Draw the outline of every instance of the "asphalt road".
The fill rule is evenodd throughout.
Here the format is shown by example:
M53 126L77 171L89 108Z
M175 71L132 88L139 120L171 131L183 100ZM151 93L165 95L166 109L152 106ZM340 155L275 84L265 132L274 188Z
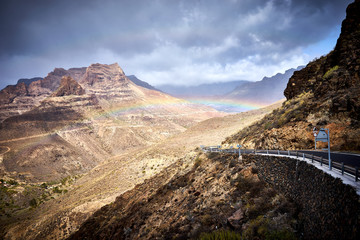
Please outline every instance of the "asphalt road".
M345 165L347 165L360 168L360 155L347 153L331 152L331 156L332 161L339 162L339 163L344 162ZM316 156L323 157L324 159L328 159L328 152L326 151L310 151L302 150L298 152L301 152L307 154L313 154Z
M359 167L360 169L360 154L344 153L335 152L331 152L331 157L332 161L340 163L344 162L344 164L350 166L355 167ZM324 159L328 159L328 152L326 151L320 151L302 150L298 150L299 153L312 154L319 157L323 157ZM254 150L246 149L247 150L243 149L240 151L243 153L254 153ZM276 150L269 150L269 154L276 154L279 152ZM256 152L261 153L265 153L268 151L266 150L256 150ZM281 154L286 154L286 151L280 151ZM290 151L293 153L296 151ZM237 148L236 151L238 151Z

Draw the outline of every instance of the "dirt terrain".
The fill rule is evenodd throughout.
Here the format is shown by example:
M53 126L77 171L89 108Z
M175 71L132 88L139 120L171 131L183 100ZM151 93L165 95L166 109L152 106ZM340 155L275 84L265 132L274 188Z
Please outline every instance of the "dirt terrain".
M281 102L270 107L220 118L212 118L189 128L185 132L173 136L150 146L142 146L136 147L116 156L108 158L86 173L80 176L69 185L59 185L64 188L68 191L56 196L51 200L45 201L29 212L14 212L14 216L7 219L9 225L4 226L6 239L26 238L31 239L61 239L78 229L81 223L95 211L106 204L114 201L117 196L158 173L182 157L191 162L196 156L195 148L201 145L216 145L225 139L225 137L260 119L275 108L279 107ZM20 222L16 219L27 219ZM64 134L73 134L77 131Z

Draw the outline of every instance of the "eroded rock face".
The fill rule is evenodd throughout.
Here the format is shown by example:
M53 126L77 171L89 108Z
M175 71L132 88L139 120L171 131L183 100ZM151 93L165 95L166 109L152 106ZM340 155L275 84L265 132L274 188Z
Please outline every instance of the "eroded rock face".
M289 81L284 93L288 100L304 92L312 91L319 97L325 96L328 92L341 90L342 89L348 89L359 88L360 80L359 74L360 72L360 20L360 1L358 0L348 6L347 11L347 17L343 22L341 32L334 50L326 56L308 64L305 68L300 71L294 73L293 77Z
M27 86L24 84L26 83L20 83L16 85L8 85L7 87L0 91L0 104L4 104L11 103L14 99L15 98L19 96L26 96L28 93Z
M51 91L55 91L60 85L62 77L65 76L70 76L76 80L79 81L85 73L86 69L86 67L82 68L71 68L67 70L66 70L62 68L55 68L53 72L51 72L42 80L41 81L41 87L44 88L50 89Z
M101 88L103 89L118 86L127 82L128 82L128 80L125 75L123 71L117 63L116 63L109 65L96 63L91 65L86 69L86 73L85 74L80 82L80 83L89 88Z
M55 92L53 92L51 96L57 97L61 96L76 95L81 95L85 94L85 90L80 86L78 82L75 81L72 77L68 76L63 76L65 77L62 77L60 86L59 87Z

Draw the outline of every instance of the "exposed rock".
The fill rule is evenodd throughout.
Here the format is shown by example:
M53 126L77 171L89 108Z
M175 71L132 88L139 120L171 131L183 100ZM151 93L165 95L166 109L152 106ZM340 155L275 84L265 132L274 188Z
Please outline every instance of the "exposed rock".
M25 78L19 79L17 82L17 84L22 83L22 82L26 84L25 85L29 86L31 83L39 80L40 80L44 79L40 77L36 77L29 79Z
M49 90L54 91L59 87L61 80L62 76L70 76L77 81L79 81L85 73L85 72L87 68L83 67L84 68L71 68L67 70L66 70L62 68L56 68L51 72L42 80L40 81L41 83L41 87L44 88L51 89Z
M0 91L0 104L6 104L11 103L14 99L15 98L19 96L25 96L28 94L28 90L26 85L24 84L26 83L20 83L16 85L8 85L7 87Z
M84 88L92 88L109 89L112 87L116 87L121 86L125 83L129 82L120 66L116 63L110 65L102 64L96 63L98 64L93 64L88 67L83 77L79 83L87 87Z
M240 208L234 212L227 220L232 227L237 228L239 229L242 226L244 218L244 210L241 208Z
M60 96L77 95L81 95L85 94L85 90L80 86L78 82L75 81L72 77L68 76L63 76L65 77L62 77L60 85L58 89L54 92L53 92L51 96L59 97Z

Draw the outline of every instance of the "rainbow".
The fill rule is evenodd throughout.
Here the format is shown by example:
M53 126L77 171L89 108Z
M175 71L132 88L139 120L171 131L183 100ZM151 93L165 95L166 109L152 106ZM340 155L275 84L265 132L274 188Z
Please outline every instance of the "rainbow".
M192 98L186 98L186 101L187 100L194 103L207 105L210 106L217 108L221 108L236 109L236 112L240 112L258 109L266 106L270 104L266 103L260 103L252 101L241 100L227 99L207 98L206 97Z

